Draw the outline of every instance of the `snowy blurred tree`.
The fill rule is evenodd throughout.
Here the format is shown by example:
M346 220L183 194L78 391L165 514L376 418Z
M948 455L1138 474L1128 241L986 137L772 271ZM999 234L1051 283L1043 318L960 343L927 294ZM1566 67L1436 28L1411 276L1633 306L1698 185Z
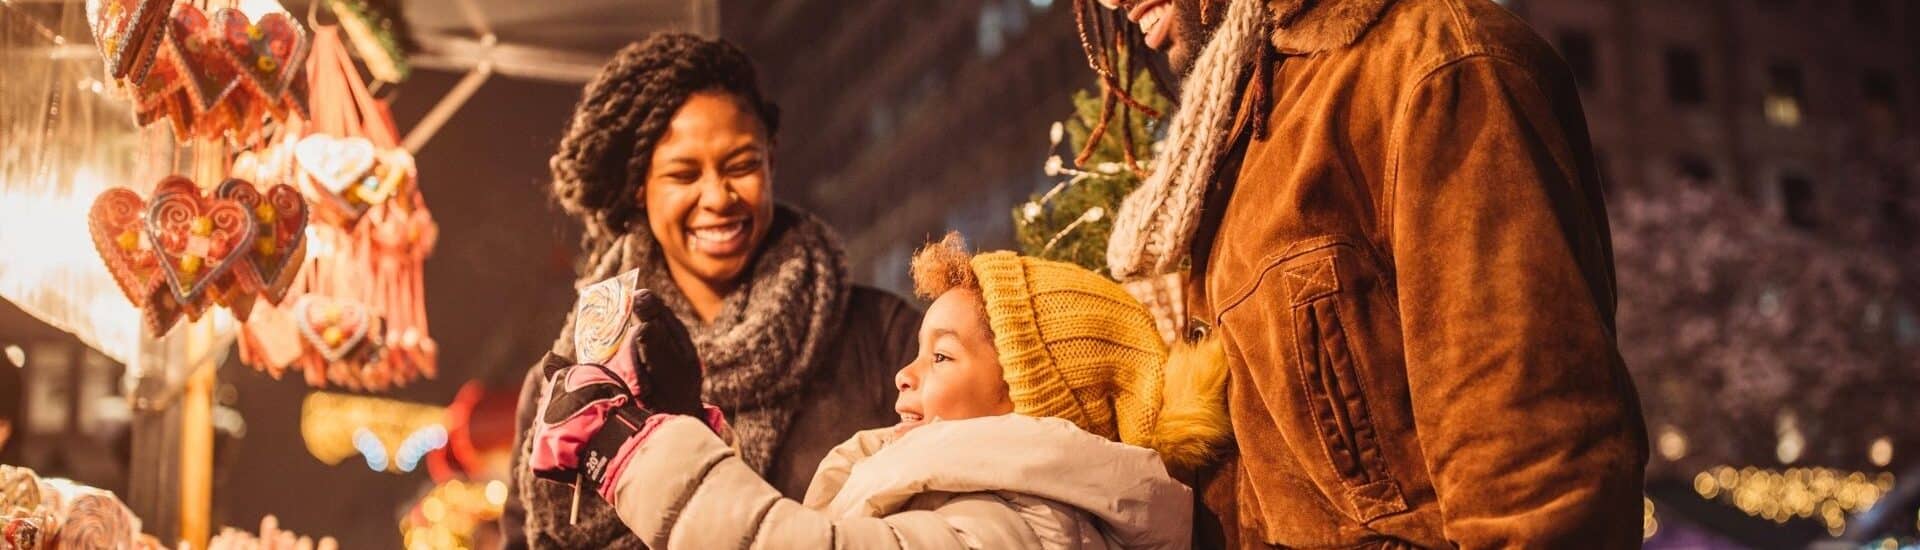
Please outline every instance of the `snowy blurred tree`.
M1890 435L1907 463L1920 444L1920 373L1912 362L1920 340L1920 322L1911 296L1902 292L1905 276L1895 252L1828 241L1784 223L1753 202L1720 187L1680 182L1656 190L1626 189L1608 198L1619 285L1619 344L1637 383L1655 452L1648 476L1684 479L1714 464L1774 466L1783 462L1876 470L1867 453L1876 438Z

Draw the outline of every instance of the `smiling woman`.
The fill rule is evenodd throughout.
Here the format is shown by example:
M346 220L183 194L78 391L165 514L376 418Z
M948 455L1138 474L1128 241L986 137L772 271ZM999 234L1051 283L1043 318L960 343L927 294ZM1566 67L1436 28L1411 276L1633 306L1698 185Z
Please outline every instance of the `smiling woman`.
M705 370L701 399L726 412L745 463L789 497L799 498L819 462L832 447L859 430L895 424L893 371L913 360L920 313L901 298L848 282L840 239L812 215L773 201L773 156L779 111L760 91L751 61L733 44L686 34L657 34L620 51L587 87L553 159L552 194L561 207L583 225L583 260L577 284L583 286L629 271L638 271L640 287L652 289L688 328ZM568 485L533 477L525 468L526 433L544 382L538 364L527 375L521 397L514 486L502 521L509 547L644 548L601 500L581 499L577 521L570 517L575 494ZM545 362L573 362L570 319Z

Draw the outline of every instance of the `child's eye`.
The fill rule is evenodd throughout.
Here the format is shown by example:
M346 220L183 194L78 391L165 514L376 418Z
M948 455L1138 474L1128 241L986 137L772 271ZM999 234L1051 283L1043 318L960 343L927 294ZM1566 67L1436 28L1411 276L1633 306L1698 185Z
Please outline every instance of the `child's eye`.
M951 357L948 356L942 353L935 352L933 355L934 361L936 363L946 362L951 361Z

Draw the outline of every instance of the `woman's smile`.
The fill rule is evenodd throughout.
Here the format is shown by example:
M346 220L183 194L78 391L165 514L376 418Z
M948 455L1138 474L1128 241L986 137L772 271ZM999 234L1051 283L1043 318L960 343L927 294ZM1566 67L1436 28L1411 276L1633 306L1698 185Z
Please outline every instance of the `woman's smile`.
M713 257L732 257L747 253L751 248L752 218L743 216L737 218L688 226L685 232L688 242L696 252Z

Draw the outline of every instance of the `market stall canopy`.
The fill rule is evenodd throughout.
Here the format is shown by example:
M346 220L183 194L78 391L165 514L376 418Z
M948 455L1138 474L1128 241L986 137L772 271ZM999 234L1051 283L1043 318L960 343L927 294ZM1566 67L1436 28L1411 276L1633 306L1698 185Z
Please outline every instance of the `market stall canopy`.
M587 81L616 50L656 30L679 30L716 36L719 26L717 0L569 0L562 2L530 2L523 0L441 0L400 2L400 10L414 48L408 61L426 69L465 71L490 58L494 71L507 76L577 83ZM307 0L288 1L289 10L302 14L307 8Z

